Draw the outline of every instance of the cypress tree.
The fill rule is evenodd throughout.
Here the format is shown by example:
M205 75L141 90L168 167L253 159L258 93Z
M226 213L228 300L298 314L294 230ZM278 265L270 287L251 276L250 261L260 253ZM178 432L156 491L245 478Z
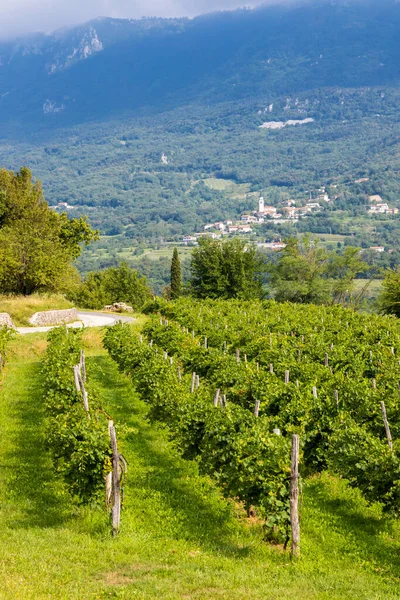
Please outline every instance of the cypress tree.
M182 289L182 278L181 265L177 248L174 248L172 260L171 265L171 299L176 299L181 295Z

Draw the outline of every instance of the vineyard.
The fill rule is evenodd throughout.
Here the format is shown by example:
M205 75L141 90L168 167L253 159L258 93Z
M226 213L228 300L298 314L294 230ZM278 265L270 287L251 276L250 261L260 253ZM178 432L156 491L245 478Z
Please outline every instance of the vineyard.
M82 332L64 327L23 337L0 328L2 367L0 382L0 415L2 427L0 450L0 572L3 584L1 598L46 599L117 598L215 600L288 600L295 597L301 600L397 600L399 596L400 556L400 523L397 513L398 448L397 383L398 321L360 315L340 309L240 302L153 302L136 322L103 330L86 327ZM297 485L301 537L293 535L294 481ZM288 549L294 557L293 540L301 556L290 561Z
M48 333L48 345L43 363L43 383L46 414L46 446L52 457L56 472L64 481L71 496L83 504L98 503L105 497L107 507L112 508L113 533L117 533L120 516L120 485L125 469L124 460L115 449L116 443L115 427L111 418L104 410L98 397L92 388L88 390L85 358L82 349L82 330L59 327Z
M367 500L380 502L387 513L397 516L400 498L398 444L400 421L398 409L399 389L400 329L396 319L360 314L338 307L302 306L270 302L206 301L181 300L170 303L157 300L147 309L151 317L141 336L133 334L128 326L122 325L109 329L105 337L105 346L122 371L129 374L142 397L149 405L149 418L165 423L183 457L197 460L201 471L214 477L226 495L241 500L249 513L254 511L265 520L266 536L288 540L290 472L290 444L293 432L301 438L300 470L303 476L327 470L348 479L351 485L360 489Z

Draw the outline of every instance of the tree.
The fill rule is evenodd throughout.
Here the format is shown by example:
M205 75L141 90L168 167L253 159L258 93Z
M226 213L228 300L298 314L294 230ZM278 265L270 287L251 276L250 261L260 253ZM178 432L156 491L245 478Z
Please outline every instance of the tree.
M114 302L126 302L136 309L140 309L146 301L150 300L152 296L150 288L148 287L146 278L140 276L135 269L130 268L126 262L121 262L119 266L106 269L103 273L103 283L106 299L106 304L111 304Z
M265 262L254 246L236 238L224 242L205 238L200 238L198 247L193 250L190 268L191 272L190 285L191 293L198 298L232 298L249 299L260 298L264 297L263 282L263 274L265 270Z
M367 289L372 281L371 277L360 291L356 291L355 282L356 276L369 270L370 266L361 259L360 248L352 247L347 247L342 254L338 254L332 253L327 272L329 276L333 278L332 283L332 302L337 303L347 304L354 307L358 306L363 298Z
M292 237L288 239L277 264L271 268L271 284L277 301L289 301L301 303L313 303L318 304L329 303L331 296L331 284L325 277L329 255L325 249L320 247L310 236L304 236L302 241Z
M171 272L170 295L172 300L177 298L181 295L182 291L182 276L181 265L177 248L174 248L173 253L171 264Z
M395 270L387 270L382 285L381 291L376 302L381 313L388 314L392 314L400 318L400 269L399 267Z
M45 291L64 290L65 282L73 277L74 268L71 263L81 253L81 243L88 244L94 239L98 239L98 233L93 231L85 218L74 219L70 220L66 214L59 214L50 208L44 198L41 184L32 182L32 173L25 167L16 173L4 169L0 169L0 291L7 293L18 293L28 295L36 291Z
M364 295L370 281L357 293L355 286L355 277L361 273L370 270L370 266L361 259L360 249L355 247L346 247L342 254L328 251L319 245L318 240L313 240L309 235L305 235L302 239L290 238L286 240L287 244L276 265L271 268L271 284L275 297L279 301L289 301L301 303L329 304L334 303L348 304L354 307L358 306Z
M137 310L141 309L145 302L152 298L151 291L147 284L146 278L141 276L124 261L117 267L113 267L100 271L89 273L86 279L70 297L75 303L83 307L94 309L99 309L108 304L112 304L116 302L125 302Z

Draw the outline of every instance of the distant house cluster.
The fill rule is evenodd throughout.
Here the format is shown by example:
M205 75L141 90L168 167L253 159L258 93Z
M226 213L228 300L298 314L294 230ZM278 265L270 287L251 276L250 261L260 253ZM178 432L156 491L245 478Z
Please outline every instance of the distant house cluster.
M318 211L322 208L318 201L308 201L305 206L296 207L294 200L288 200L283 207L277 208L273 206L265 206L264 199L260 195L258 211L255 212L256 218L255 220L260 223L264 222L267 218L284 220L288 219L293 220L306 216L312 212ZM242 218L248 218L248 215L243 215Z
M399 213L399 209L395 207L390 207L387 203L383 201L380 195L373 195L369 196L369 200L370 204L368 209L368 213L373 214L379 214L394 215Z
M56 210L71 210L75 208L74 206L70 205L66 202L60 202L55 206L53 207L55 211Z

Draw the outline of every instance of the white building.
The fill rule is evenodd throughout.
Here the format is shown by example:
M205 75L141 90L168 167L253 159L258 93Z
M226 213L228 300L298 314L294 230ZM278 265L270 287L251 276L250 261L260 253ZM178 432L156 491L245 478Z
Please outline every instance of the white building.
M60 202L53 208L56 210L70 210L74 208L74 206L70 205L66 202Z
M283 213L285 214L287 218L297 218L297 209L294 207L288 206L282 208Z
M215 228L221 231L224 231L226 229L226 225L222 222L218 222L214 223Z
M256 217L251 215L246 214L241 216L241 221L245 223L255 223L259 220Z
M208 232L209 231L205 232L197 233L195 234L196 238L203 237L209 237L212 239L219 239L221 236L222 235L214 232Z
M196 243L197 241L196 237L192 236L185 236L182 241L183 241L184 244L192 243Z
M376 203L378 204L371 205L368 210L369 213L376 214L383 214L387 213L390 209L387 203Z
M262 246L271 250L278 251L284 249L288 245L282 242L273 242L269 243L266 243Z

